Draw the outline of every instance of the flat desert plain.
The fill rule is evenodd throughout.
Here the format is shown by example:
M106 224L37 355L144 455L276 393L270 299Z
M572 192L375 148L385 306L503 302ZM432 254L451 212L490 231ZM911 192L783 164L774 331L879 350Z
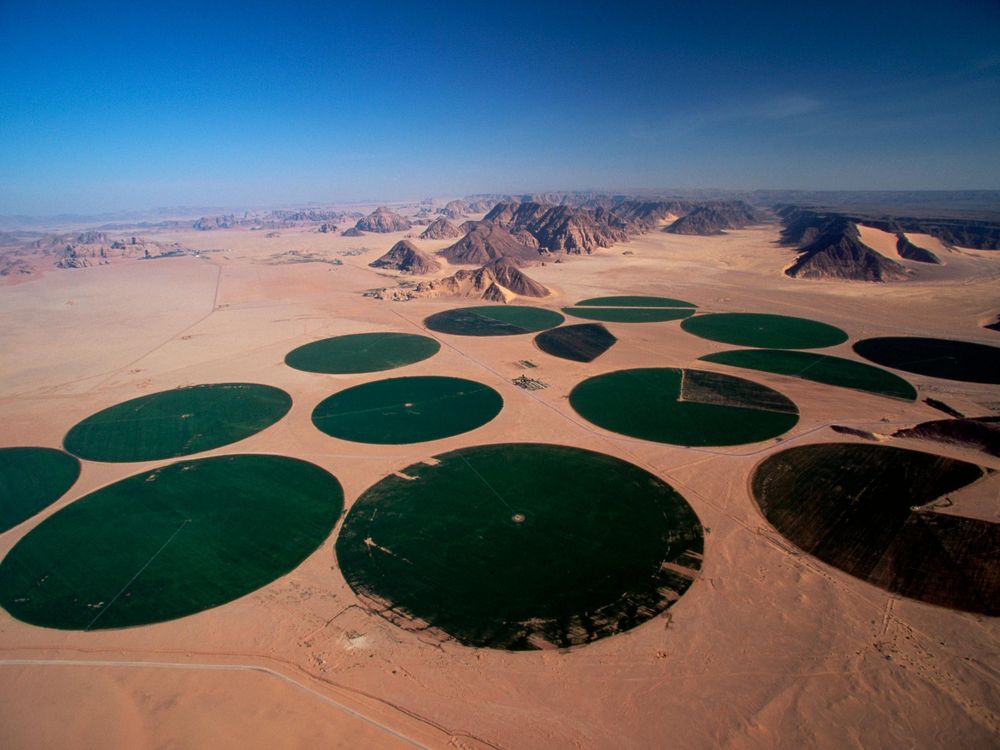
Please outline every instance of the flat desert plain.
M410 465L457 448L506 442L544 442L589 449L634 463L670 483L694 509L704 529L704 557L695 581L670 609L632 629L573 648L516 652L464 646L439 634L402 629L369 610L344 581L333 548L341 524L300 566L249 595L181 619L125 629L66 631L33 626L0 612L0 743L5 747L352 747L565 748L988 747L1000 732L1000 623L994 618L938 607L890 594L799 551L770 525L750 494L750 476L757 463L787 446L862 440L830 430L833 423L882 434L944 416L921 400L931 396L970 416L1000 414L998 387L901 373L920 393L917 401L893 399L779 375L699 362L701 356L735 347L698 338L671 322L605 324L619 341L590 364L557 359L534 347L533 334L482 338L432 333L421 324L429 314L477 302L445 296L392 303L362 296L367 289L396 285L397 276L367 267L406 233L344 237L289 229L274 236L237 229L164 233L156 239L214 252L52 272L0 290L0 446L60 447L67 431L83 418L128 399L181 386L233 382L273 385L293 396L286 417L247 439L201 454L272 453L311 461L336 476L344 488L345 513L371 485ZM554 295L520 302L557 310L586 298L610 295L661 295L693 302L701 312L761 312L817 319L845 330L850 339L823 352L859 361L850 344L872 336L929 336L998 345L1000 334L981 327L999 305L1000 253L937 248L946 265L892 284L795 280L782 274L795 253L777 245L777 227L767 225L707 238L650 233L624 244L526 270ZM734 374L777 389L798 405L800 421L779 439L725 448L686 448L624 437L587 423L569 406L569 391L591 375L638 367L698 368ZM338 440L314 428L310 413L321 400L350 386L405 374L469 378L497 390L505 403L497 418L470 432L425 443L375 446ZM298 346L330 336L380 331L424 334L441 341L437 355L388 373L322 375L288 368L283 357ZM0 556L51 515L98 488L173 460L134 463L83 462L80 478L58 502L0 535ZM953 495L949 513L1000 522L1000 473ZM884 437L883 442L1000 469L1000 458L944 444ZM343 264L272 262L288 250L308 251ZM549 386L528 392L511 383L525 373ZM423 250L436 251L452 241L415 241Z

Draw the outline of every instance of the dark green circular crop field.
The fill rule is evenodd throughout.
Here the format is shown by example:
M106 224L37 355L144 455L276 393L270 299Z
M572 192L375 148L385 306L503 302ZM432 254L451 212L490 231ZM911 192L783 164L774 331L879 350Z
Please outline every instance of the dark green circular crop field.
M576 448L536 444L502 444L466 448L436 456L434 461L414 464L370 487L350 509L336 544L337 560L348 583L361 598L377 602L376 612L404 628L433 628L468 646L521 650L578 645L633 628L666 609L690 586L702 562L703 530L695 513L679 494L659 478L617 458Z
M377 332L347 335L329 338L303 345L289 352L285 358L285 363L292 368L313 373L338 374L353 374L389 370L421 361L435 355L440 349L440 343L426 336L402 333Z
M252 592L294 569L328 537L343 509L343 492L337 479L319 467L301 460L272 455L234 455L183 461L124 479L94 492L58 511L21 539L0 564L0 604L13 616L31 624L62 629L85 630L128 627L173 619L215 607Z
M917 395L916 389L906 381L893 373L856 361L811 352L761 349L747 349L719 352L701 357L700 360L749 369L787 375L825 384L848 388L906 400L915 400Z
M869 360L881 365L917 374L965 382L992 384L1000 384L1000 348L982 344L951 340L916 337L879 337L862 340L854 344L854 351Z
M80 473L80 463L76 458L59 450L37 447L12 447L0 449L0 534L33 516L60 498L74 484Z
M578 318L608 322L632 323L661 322L688 318L694 313L694 309L659 307L642 308L636 307L565 307L563 312Z
M571 406L585 419L612 432L652 441L687 446L724 446L755 442L775 437L791 429L798 422L798 409L792 401L775 390L748 380L706 371L671 368L645 368L611 372L585 380L572 390L569 397Z
M424 324L429 329L441 333L472 336L489 336L516 335L535 332L554 327L564 322L564 317L555 312L542 308L527 306L505 305L491 305L453 309L434 314L425 319Z
M614 296L585 299L575 304L579 306L612 307L655 307L678 308L693 308L697 306L692 303L677 299L654 296L647 296L628 295L624 296Z
M848 335L843 330L821 322L790 316L750 313L710 313L689 318L681 324L682 330L708 340L737 345L763 348L786 349L809 349L833 346L847 341Z
M933 604L995 616L1000 614L1000 578L997 574L996 557L1000 544L1000 524L934 511L938 502L948 507L947 495L983 477L980 467L958 460L888 446L850 443L826 443L794 447L770 456L758 465L752 477L752 494L769 522L794 545L828 564L893 593Z
M226 383L192 386L150 394L112 406L81 421L68 432L64 439L64 449L82 458L107 462L127 462L163 459L198 453L245 439L280 420L291 407L292 399L285 391L266 385L243 383Z
M378 444L404 444L440 439L472 430L492 420L502 410L503 400L499 393L486 385L465 379L450 377L423 376L396 378L370 382L341 391L323 400L313 411L312 420L318 429L331 436L350 441Z

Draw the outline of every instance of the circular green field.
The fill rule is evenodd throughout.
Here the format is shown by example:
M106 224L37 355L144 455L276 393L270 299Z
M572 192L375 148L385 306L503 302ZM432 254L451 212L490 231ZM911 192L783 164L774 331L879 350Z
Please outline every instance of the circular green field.
M631 296L613 296L585 299L575 304L579 306L612 307L656 307L679 308L693 308L697 306L692 303L667 297L629 295Z
M488 336L515 335L540 331L560 325L564 320L563 316L548 309L526 306L500 305L460 308L436 313L425 319L424 324L428 329L442 333L472 336Z
M971 463L882 445L826 443L794 447L770 456L759 464L752 477L752 490L757 503L771 524L797 547L828 564L893 593L935 604L995 616L1000 614L1000 581L996 569L996 555L1000 545L1000 523L936 512L935 506L950 506L947 495L983 477L984 471Z
M607 430L632 437L659 442L687 446L724 446L756 442L777 436L791 429L798 422L798 409L792 401L779 392L748 380L706 371L670 368L644 368L611 372L585 380L572 390L569 397L571 406L585 419Z
M205 451L244 439L279 421L291 408L292 398L280 389L266 385L243 383L226 383L192 386L150 394L112 406L81 421L68 432L64 439L64 448L79 457L96 461L123 462L164 459Z
M375 611L405 629L433 628L468 646L520 650L579 645L635 627L666 609L690 586L701 564L703 532L696 514L679 494L659 478L617 458L576 448L535 444L502 444L467 448L436 456L434 461L414 464L369 488L351 508L336 543L337 560L348 583L361 598L375 603Z
M807 349L833 346L847 341L848 335L843 330L827 324L802 318L778 315L747 313L712 313L689 318L681 324L682 329L699 337L714 341L737 345L765 348L786 349Z
M787 375L825 384L848 388L906 400L916 400L917 390L909 383L893 373L856 361L811 352L761 349L746 349L720 352L701 357L700 360L749 369Z
M565 307L563 312L578 318L608 322L632 323L661 322L687 318L694 314L694 309L658 307L647 308L631 307Z
M440 343L429 337L403 333L362 333L328 338L301 346L288 353L284 362L292 368L309 372L331 374L353 374L389 370L421 361L435 355L440 350Z
M854 351L869 360L881 365L922 375L967 382L990 384L1000 384L1000 348L982 344L951 340L915 337L880 337L862 340L854 344Z
M0 565L0 604L14 617L36 625L64 629L85 630L128 627L174 619L224 604L259 588L294 569L328 537L343 508L343 492L337 480L321 468L300 460L274 455L233 455L179 462L124 479L85 496L45 520L17 543Z
M312 420L318 429L331 436L350 441L378 444L405 444L440 439L472 430L492 420L500 411L503 405L502 397L492 388L476 382L454 377L422 376L394 378L367 383L341 391L323 400L313 411Z
M59 450L36 447L13 447L0 449L0 534L31 517L57 500L74 484L80 473L80 464L77 459Z

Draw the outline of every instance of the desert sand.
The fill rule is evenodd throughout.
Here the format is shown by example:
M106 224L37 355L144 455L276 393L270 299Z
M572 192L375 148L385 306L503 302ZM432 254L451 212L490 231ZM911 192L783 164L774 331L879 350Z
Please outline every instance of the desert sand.
M296 570L240 600L179 620L119 631L67 632L37 628L0 613L0 740L4 747L315 746L420 746L469 748L716 747L736 748L990 746L1000 730L1000 622L892 596L798 552L769 525L750 496L747 479L759 460L789 445L856 439L829 430L836 423L881 433L942 416L930 407L759 372L738 374L773 387L793 399L802 413L799 425L777 440L734 448L690 449L630 439L587 424L570 409L566 395L588 376L628 367L667 366L725 369L697 358L729 347L684 334L677 323L606 324L619 343L589 365L556 359L534 348L531 335L481 339L429 333L420 324L428 314L469 303L441 298L395 303L363 298L363 291L396 283L397 276L366 265L413 231L350 238L287 229L274 237L239 229L163 233L156 238L224 252L53 272L1 290L0 445L58 446L75 422L105 407L147 393L188 384L239 381L283 387L295 400L289 416L255 436L208 453L270 452L303 458L330 470L344 485L347 509L368 486L411 463L459 447L507 441L539 441L578 446L614 455L652 471L683 493L706 527L704 565L695 583L667 613L627 632L567 651L509 652L467 648L428 634L406 632L362 608L338 571L331 537ZM650 233L623 245L531 268L532 277L555 291L553 297L525 302L556 310L586 297L615 294L665 295L694 302L703 310L765 312L816 318L847 330L852 340L881 335L922 335L998 344L997 334L978 325L999 307L1000 253L947 253L948 273L889 284L795 280L781 274L795 253L777 245L777 227L767 225L709 238ZM478 380L501 392L506 406L495 420L466 434L417 445L371 446L340 441L318 432L309 421L313 406L335 391L385 375L316 375L284 366L287 351L322 337L369 331L425 333L442 341L440 354L392 373L454 375ZM0 556L49 515L97 488L165 462L84 465L80 479L59 502L0 536ZM971 415L1000 414L997 387L905 375L920 391ZM1000 521L1000 487L995 476L968 496L977 516ZM1000 470L1000 459L950 446L887 438L890 444L929 450ZM289 250L310 251L344 263L269 264L266 259ZM549 389L528 392L511 385L526 358ZM895 260L887 240L863 229L865 241ZM431 253L454 242L414 240ZM826 351L857 360L849 342Z

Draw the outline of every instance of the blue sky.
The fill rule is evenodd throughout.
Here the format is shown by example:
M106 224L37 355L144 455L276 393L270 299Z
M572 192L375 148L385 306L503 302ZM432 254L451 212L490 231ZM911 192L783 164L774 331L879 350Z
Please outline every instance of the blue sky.
M0 1L0 214L133 210L164 206L257 206L368 199L403 199L473 192L592 188L998 189L1000 180L1000 2L803 4L797 8L765 3L472 3L60 3Z

